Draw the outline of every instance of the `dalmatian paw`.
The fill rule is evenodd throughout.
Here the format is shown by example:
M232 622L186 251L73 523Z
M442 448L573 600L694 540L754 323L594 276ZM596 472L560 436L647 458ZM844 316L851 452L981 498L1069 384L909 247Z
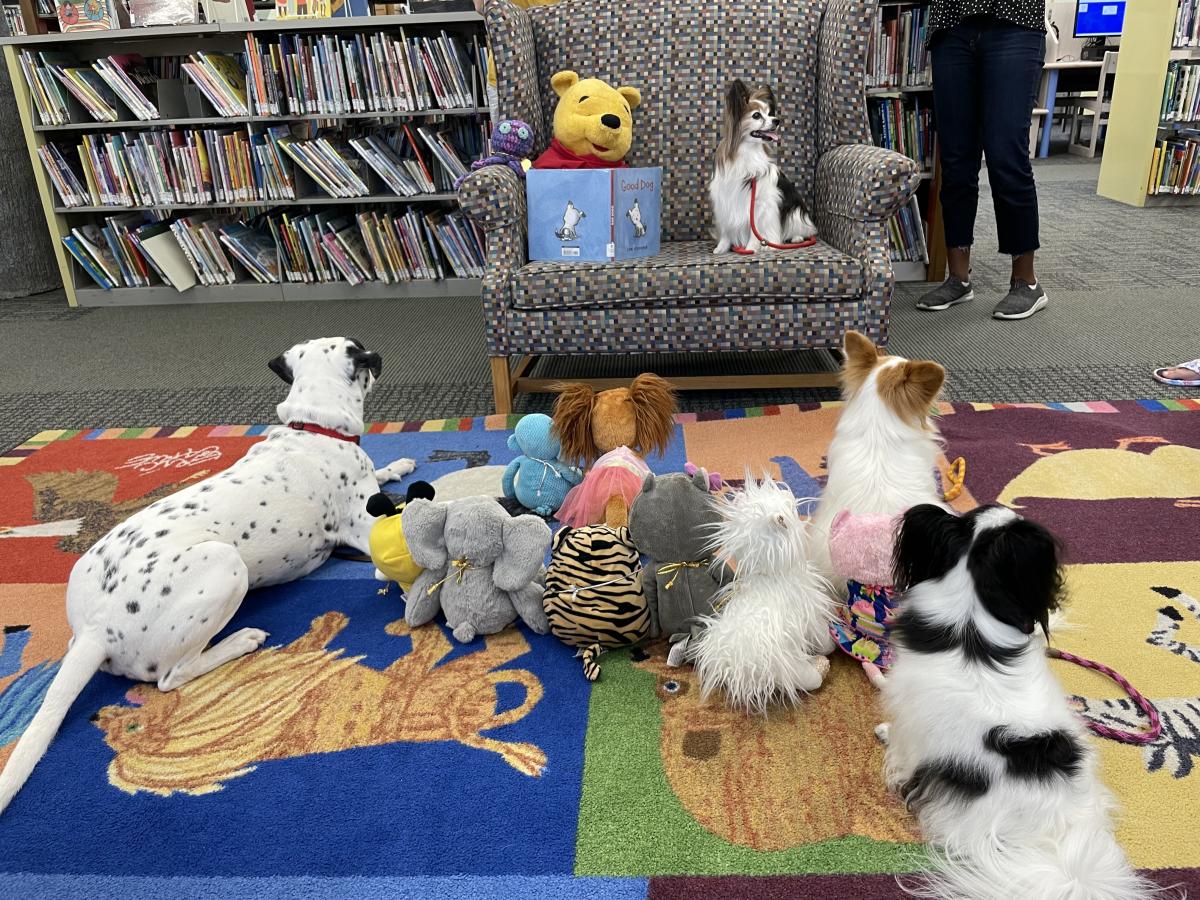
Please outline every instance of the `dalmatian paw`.
M398 481L415 470L416 464L414 460L406 458L401 458L382 468L376 470L376 477L378 484L382 485L392 481Z

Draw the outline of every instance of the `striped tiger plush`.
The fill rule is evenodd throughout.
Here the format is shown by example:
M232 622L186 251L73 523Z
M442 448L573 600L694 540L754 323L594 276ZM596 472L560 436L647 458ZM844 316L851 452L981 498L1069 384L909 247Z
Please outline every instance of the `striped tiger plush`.
M569 645L580 647L585 677L594 682L601 674L597 659L605 649L632 645L647 637L650 626L649 608L642 589L639 553L631 541L628 528L599 524L573 528L564 526L555 534L550 566L547 570L543 603L552 634Z

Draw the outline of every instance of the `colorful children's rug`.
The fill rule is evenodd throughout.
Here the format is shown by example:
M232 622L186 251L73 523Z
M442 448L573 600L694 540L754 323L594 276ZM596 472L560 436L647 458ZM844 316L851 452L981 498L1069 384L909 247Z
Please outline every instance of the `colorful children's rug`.
M265 648L170 693L100 674L91 680L33 777L0 820L0 897L9 898L475 898L899 898L894 875L919 865L922 853L913 822L883 789L875 694L855 666L837 657L829 683L800 707L754 719L701 703L690 670L668 668L659 645L607 655L597 684L585 682L573 649L518 628L460 646L437 624L409 631L397 588L383 595L368 563L338 558L304 580L251 594L230 626L269 630ZM1058 646L1119 669L1157 705L1164 723L1161 739L1144 748L1097 740L1104 776L1123 808L1118 835L1136 865L1200 891L1200 401L942 406L947 458L966 457L966 488L957 506L999 500L1050 526L1068 545L1071 628L1056 635ZM124 517L239 458L266 429L227 426L41 433L0 460L0 763L39 703L66 645L64 586L77 555ZM764 470L806 498L820 493L824 452L839 410L833 403L681 415L668 457L650 461L657 472L681 471L688 460L733 478ZM446 485L490 477L512 457L505 444L513 419L493 418L374 425L362 445L379 463L407 455L419 461L415 477ZM1136 728L1137 717L1115 684L1092 672L1055 661L1064 688L1085 714Z

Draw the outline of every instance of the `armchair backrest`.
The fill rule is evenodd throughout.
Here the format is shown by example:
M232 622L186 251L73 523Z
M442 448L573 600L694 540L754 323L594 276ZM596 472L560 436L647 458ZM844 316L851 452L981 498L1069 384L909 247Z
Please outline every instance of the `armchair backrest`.
M486 16L497 69L500 117L524 119L535 127L537 154L549 144L556 98L549 78L565 68L618 85L633 85L641 91L643 103L634 113L634 142L626 161L633 166L663 166L662 238L668 242L709 237L711 221L707 189L720 130L725 89L733 78L773 87L783 119L779 160L811 205L818 157L836 145L870 141L865 108L863 67L877 0L571 0L523 11L504 0L487 0Z

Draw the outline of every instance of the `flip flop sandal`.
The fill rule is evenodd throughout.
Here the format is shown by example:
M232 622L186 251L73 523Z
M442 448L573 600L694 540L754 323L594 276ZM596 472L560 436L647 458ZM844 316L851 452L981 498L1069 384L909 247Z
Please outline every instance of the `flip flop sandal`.
M1154 370L1153 378L1161 383L1174 386L1195 387L1200 387L1200 358L1173 366L1164 367ZM1164 373L1173 369L1185 369L1196 373L1194 378L1187 379L1173 379L1165 377Z

